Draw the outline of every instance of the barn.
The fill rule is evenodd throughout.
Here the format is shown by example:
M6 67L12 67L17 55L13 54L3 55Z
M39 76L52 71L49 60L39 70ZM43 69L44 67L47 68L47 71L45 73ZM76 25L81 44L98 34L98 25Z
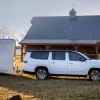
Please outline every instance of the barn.
M20 42L21 46L21 60L23 60L23 55L29 50L72 50L79 51L86 54L91 58L96 58L100 57L98 56L100 52L100 15L81 16L77 16L77 14L75 10L73 9L69 12L69 16L56 16L38 17L33 17L32 21L31 22L32 24L29 30L24 39Z

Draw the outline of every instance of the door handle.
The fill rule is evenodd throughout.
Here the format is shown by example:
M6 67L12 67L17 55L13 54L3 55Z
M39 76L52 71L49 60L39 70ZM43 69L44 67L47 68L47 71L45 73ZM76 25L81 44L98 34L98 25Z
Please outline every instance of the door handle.
M55 62L52 62L50 63L55 64Z
M73 63L68 63L71 64L75 64Z

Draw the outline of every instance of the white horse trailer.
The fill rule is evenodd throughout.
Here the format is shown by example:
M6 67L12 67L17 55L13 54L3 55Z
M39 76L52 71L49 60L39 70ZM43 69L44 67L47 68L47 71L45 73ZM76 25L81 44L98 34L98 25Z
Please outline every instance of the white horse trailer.
M16 43L14 39L0 39L0 72L5 72L3 73L8 72L13 72L14 66L15 68L15 60L14 62L15 58L14 60L15 56L15 49Z

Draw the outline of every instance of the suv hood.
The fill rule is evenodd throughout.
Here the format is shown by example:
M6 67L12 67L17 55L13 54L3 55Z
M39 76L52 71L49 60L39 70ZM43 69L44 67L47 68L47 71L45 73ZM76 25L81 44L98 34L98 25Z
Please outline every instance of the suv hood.
M91 60L87 60L87 61L89 64L94 66L95 67L99 66L100 68L100 60L99 60L89 59Z

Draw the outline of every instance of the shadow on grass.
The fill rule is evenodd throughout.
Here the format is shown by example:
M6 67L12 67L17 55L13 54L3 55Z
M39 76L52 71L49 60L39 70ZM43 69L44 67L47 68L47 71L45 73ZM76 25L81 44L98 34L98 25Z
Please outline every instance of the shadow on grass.
M98 82L92 82L85 79L86 80L80 79L74 79L70 78L72 79L66 77L62 78L58 77L50 77L49 79L41 81L42 80L36 80L35 78L33 79L22 76L18 77L20 76L5 74L0 74L0 87L3 87L13 91L27 95L33 96L35 98L50 100L53 99L51 100L56 100L63 97L64 98L68 97L69 96L74 95L71 91L71 90L69 92L69 95L66 95L66 94L70 88L72 91L75 91L75 88L80 88L76 90L77 92L81 90L79 89L83 89L78 87L80 87L95 86L100 86L100 83ZM60 92L61 90L61 94Z

